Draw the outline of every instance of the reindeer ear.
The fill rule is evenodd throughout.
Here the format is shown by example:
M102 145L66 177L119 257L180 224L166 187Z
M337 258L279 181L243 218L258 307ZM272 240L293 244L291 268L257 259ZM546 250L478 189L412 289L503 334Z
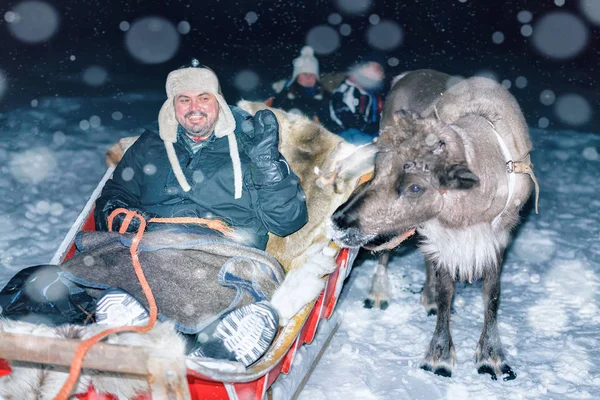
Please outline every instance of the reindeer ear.
M417 113L410 110L405 109L401 109L399 110L398 110L393 113L393 117L395 124L401 126L405 125L406 121L416 120L420 117Z
M471 189L479 184L479 178L470 170L466 164L455 164L441 172L439 177L440 189Z

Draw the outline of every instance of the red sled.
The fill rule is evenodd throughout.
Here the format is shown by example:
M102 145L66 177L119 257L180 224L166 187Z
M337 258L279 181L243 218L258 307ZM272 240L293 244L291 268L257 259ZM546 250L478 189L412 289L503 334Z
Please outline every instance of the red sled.
M339 314L334 312L345 279L349 274L359 249L340 249L337 256L337 269L326 278L325 287L318 299L307 305L279 332L270 348L262 358L243 372L233 372L204 365L185 365L185 381L188 383L174 392L164 390L165 379L161 374L165 369L155 365L149 359L147 367L143 365L128 371L114 367L104 367L93 358L102 358L103 351L115 345L99 343L100 349L92 348L84 360L83 367L113 372L137 373L149 377L149 392L139 395L135 400L180 399L205 400L210 399L247 400L276 399L291 399L297 397L341 322ZM40 338L44 343L37 352L31 346L32 341L37 341L38 337L10 334L0 334L0 341L4 344L2 357L0 361L0 376L10 374L11 370L7 360L11 360L68 366L70 360L79 342L73 340ZM100 194L105 183L111 176L113 168L109 168L51 260L51 264L59 264L75 254L74 238L78 231L95 231L93 211L95 201ZM87 392L73 395L78 399L93 400L112 400L117 398L110 394L98 393L90 386ZM52 356L53 349L62 351L62 361ZM184 366L178 364L180 371Z

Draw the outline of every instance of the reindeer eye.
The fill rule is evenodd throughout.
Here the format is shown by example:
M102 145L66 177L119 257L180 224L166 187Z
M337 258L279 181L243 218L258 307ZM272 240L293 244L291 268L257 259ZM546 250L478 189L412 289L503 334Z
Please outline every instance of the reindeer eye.
M445 148L445 144L446 145L444 140L440 140L438 143L438 147L442 149Z
M418 185L411 185L409 188L410 191L414 193L418 193L422 190L421 189Z

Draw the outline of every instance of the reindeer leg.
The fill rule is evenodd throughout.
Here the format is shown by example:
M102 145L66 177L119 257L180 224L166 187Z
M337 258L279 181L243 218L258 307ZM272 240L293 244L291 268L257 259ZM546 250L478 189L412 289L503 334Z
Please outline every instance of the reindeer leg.
M369 293L363 304L365 308L369 308L378 307L383 310L387 309L389 305L389 300L390 290L389 279L387 273L387 267L389 260L391 251L383 251L381 254L373 276Z
M426 279L425 284L422 291L421 300L422 303L428 316L436 315L438 310L437 300L436 279L436 274L432 262L426 256L425 260L426 264Z
M484 273L483 293L485 312L484 327L475 353L477 369L480 374L490 374L492 379L496 380L498 376L504 375L503 380L506 381L515 379L516 375L505 361L505 357L500 338L497 323L497 313L500 295L500 276L502 259L499 255L497 264L487 269Z
M450 330L451 303L454 292L454 279L446 269L431 263L431 268L435 274L437 297L437 321L434 333L424 359L421 363L420 367L427 371L431 371L438 375L450 377L452 373L452 369L456 359L455 350L452 341Z

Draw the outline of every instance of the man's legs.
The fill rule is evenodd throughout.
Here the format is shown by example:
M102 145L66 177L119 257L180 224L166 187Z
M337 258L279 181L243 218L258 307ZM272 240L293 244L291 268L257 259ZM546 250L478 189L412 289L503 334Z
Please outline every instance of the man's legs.
M191 356L213 358L240 362L247 366L251 365L261 357L269 347L277 333L278 323L278 316L277 312L268 301L260 301L230 311L222 315L196 335L184 335L189 344L187 353ZM98 302L96 312L96 319L98 323L112 326L131 325L143 325L147 323L148 313L144 307L133 297L128 293L120 289L109 289Z

